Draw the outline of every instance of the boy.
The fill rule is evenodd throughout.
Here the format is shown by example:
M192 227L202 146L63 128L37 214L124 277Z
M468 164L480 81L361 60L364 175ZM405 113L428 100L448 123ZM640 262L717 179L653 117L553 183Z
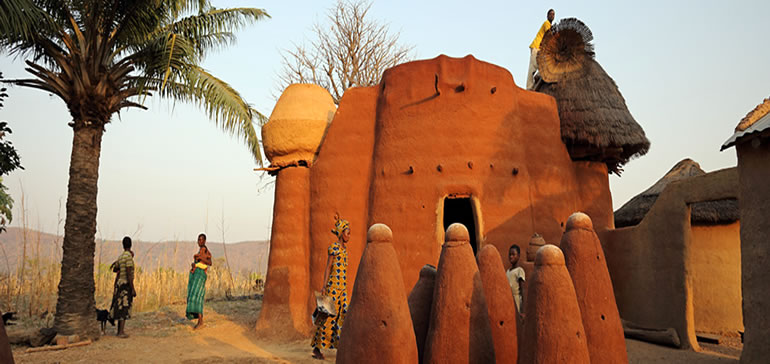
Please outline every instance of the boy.
M517 311L520 315L522 313L521 308L521 304L523 299L523 295L525 279L525 273L522 267L518 266L520 255L520 247L514 243L509 249L509 260L511 264L511 268L506 273L514 299Z

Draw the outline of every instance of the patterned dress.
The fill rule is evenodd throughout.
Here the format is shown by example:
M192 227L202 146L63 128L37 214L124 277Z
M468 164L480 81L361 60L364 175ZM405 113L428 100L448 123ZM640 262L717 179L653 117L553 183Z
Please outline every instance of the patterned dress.
M315 334L311 343L311 347L322 349L332 349L338 346L341 332L345 316L347 312L348 300L346 289L346 278L348 251L337 240L328 248L328 253L332 261L329 278L325 286L325 294L333 298L337 309L338 316L328 317L325 322L317 327Z
M115 265L119 268L114 287L113 298L110 311L110 315L113 319L120 320L130 319L131 315L133 296L128 279L128 268L134 269L133 256L130 251L124 251L113 265Z

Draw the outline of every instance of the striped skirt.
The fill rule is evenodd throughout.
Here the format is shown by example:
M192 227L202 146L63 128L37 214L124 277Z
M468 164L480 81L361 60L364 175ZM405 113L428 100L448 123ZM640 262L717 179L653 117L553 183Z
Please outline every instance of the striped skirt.
M203 308L205 296L205 285L207 278L206 272L202 269L196 267L194 273L190 273L189 278L187 292L187 300L186 317L189 319L194 319L203 314Z

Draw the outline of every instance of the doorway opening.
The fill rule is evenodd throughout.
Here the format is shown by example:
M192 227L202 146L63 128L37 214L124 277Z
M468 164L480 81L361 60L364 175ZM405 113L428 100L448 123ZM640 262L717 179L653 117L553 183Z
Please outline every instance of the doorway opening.
M468 229L470 240L470 244L473 250L474 256L476 255L478 246L477 239L474 208L470 197L457 197L449 196L444 199L443 221L444 231L453 223L461 223Z

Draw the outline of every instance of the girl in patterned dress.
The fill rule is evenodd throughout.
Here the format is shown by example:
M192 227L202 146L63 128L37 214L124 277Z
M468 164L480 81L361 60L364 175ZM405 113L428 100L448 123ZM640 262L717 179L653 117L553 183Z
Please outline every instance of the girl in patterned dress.
M337 311L337 315L328 317L317 329L311 343L314 358L324 360L321 349L332 349L338 347L341 330L347 310L348 300L346 289L347 258L348 254L346 245L350 237L350 230L348 221L341 219L335 214L335 228L331 231L339 238L328 247L328 254L324 277L325 286L322 293L333 298Z

